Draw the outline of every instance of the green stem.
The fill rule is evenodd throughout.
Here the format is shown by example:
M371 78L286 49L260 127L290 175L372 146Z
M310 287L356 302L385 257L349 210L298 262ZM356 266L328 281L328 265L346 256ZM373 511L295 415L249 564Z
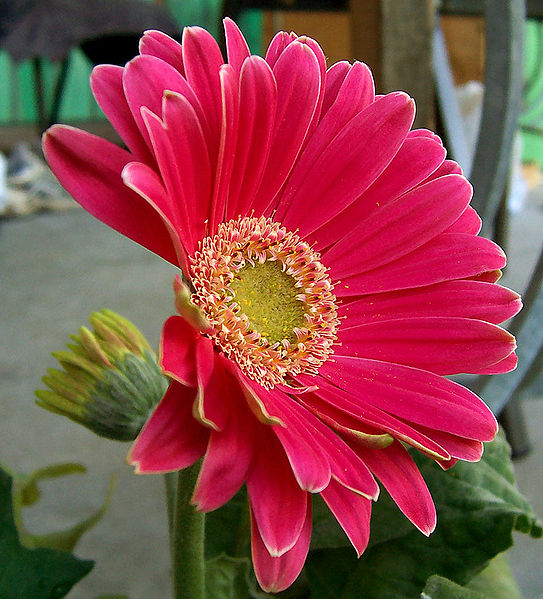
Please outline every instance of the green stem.
M200 462L178 473L174 519L172 553L173 565L174 599L205 599L205 572L204 547L205 517L203 513L198 513L190 501L200 468Z
M173 556L173 543L174 521L177 481L177 472L171 472L164 474L165 490L167 505L167 513L170 548Z

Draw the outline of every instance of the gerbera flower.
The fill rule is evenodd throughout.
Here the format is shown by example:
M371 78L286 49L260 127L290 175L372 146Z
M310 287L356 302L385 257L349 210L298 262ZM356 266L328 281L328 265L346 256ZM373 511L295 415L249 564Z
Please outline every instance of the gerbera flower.
M264 590L279 591L291 585L304 564L311 535L311 494L319 492L360 555L368 543L371 506L379 491L376 478L385 486L404 514L427 536L436 526L436 513L428 490L405 446L414 447L448 468L458 459L476 461L498 429L493 415L476 395L443 375L505 372L515 367L514 338L496 325L520 310L519 296L495 284L506 259L499 246L479 236L480 220L469 204L472 190L457 164L447 159L439 138L427 130L411 130L415 102L402 92L376 96L370 71L364 64L340 62L327 69L323 52L315 40L285 33L275 35L264 58L251 56L243 36L232 21L226 20L227 64L209 32L195 27L184 30L182 45L154 30L141 39L140 54L124 67L97 66L90 81L97 100L129 150L71 127L55 126L44 137L44 152L58 179L83 207L102 221L179 267L183 275L175 283L177 314L165 322L160 347L160 361L172 384L133 445L129 458L139 472L165 472L184 468L204 457L193 500L200 511L218 509L246 483L252 519L252 555L257 576Z

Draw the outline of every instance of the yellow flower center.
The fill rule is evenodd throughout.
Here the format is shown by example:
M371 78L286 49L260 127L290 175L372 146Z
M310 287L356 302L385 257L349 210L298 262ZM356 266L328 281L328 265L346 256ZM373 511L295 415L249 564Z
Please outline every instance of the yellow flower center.
M237 303L243 313L247 316L250 327L271 343L281 342L284 338L291 343L296 343L297 339L294 330L302 328L308 324L304 317L306 313L304 303L298 297L300 291L296 287L296 281L292 276L285 273L281 268L281 264L276 261L269 261L244 266L236 275L230 286L234 294L233 301Z

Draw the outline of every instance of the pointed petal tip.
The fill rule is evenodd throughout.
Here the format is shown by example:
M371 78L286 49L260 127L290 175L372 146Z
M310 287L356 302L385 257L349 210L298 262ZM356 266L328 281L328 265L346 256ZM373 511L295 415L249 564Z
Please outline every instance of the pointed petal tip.
M165 474L173 472L176 472L176 470L166 470L148 469L142 466L139 461L129 461L127 457L126 461L128 465L133 467L133 473L138 476L143 476L155 474Z
M197 25L194 25L183 28L182 42L183 46L187 41L195 41L203 36L207 38L211 35L207 30Z
M80 131L79 129L70 125L60 124L57 123L50 126L42 135L42 143L50 143L51 141L58 140L60 135L62 137L65 132L70 133L74 131Z
M430 526L418 529L427 537L429 537L435 530L437 523L435 520L434 523Z
M196 497L196 493L197 485L195 485L195 490L189 502L194 508L198 513L207 513L219 508L223 504L212 506L206 506L203 501L198 500Z
M139 163L134 161L127 163L123 168L121 172L121 179L129 188L132 181L132 176L134 168L138 168Z
M151 473L151 472L141 468L141 462L139 458L134 458L133 455L135 447L135 444L133 444L128 453L125 459L125 463L129 466L131 466L134 468L133 473L137 475L143 475Z
M416 522L414 518L409 518L412 523L424 536L428 537L435 531L437 524L437 513L433 501L429 513L422 517L421 522Z
M89 79L90 85L92 90L94 90L94 86L98 78L101 77L104 72L108 71L111 67L116 65L99 64L93 67Z
M46 137L54 134L54 131L60 127L62 127L62 125L57 124L53 124L53 125L47 128L45 132L43 132L42 137L42 139L46 138Z
M379 97L379 99L387 98L392 98L400 100L403 100L404 103L411 105L414 109L415 105L415 100L407 93L403 91L394 91Z

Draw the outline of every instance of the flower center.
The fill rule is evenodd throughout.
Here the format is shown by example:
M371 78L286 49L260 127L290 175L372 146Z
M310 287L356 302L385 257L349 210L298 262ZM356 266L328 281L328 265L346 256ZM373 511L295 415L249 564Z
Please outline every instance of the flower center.
M297 340L293 330L304 328L307 324L304 316L306 312L304 302L298 298L299 292L295 285L297 281L290 275L285 273L277 261L267 261L263 263L248 264L240 270L230 284L230 288L234 294L232 301L237 303L242 311L247 317L251 329L257 331L271 343L280 342L285 339L294 344Z
M203 239L191 262L193 292L192 301L198 305L214 330L210 334L216 346L229 358L235 361L247 376L268 388L287 383L299 373L315 374L332 352L339 323L332 283L318 253L296 235L270 219L246 217L219 225L217 234Z

